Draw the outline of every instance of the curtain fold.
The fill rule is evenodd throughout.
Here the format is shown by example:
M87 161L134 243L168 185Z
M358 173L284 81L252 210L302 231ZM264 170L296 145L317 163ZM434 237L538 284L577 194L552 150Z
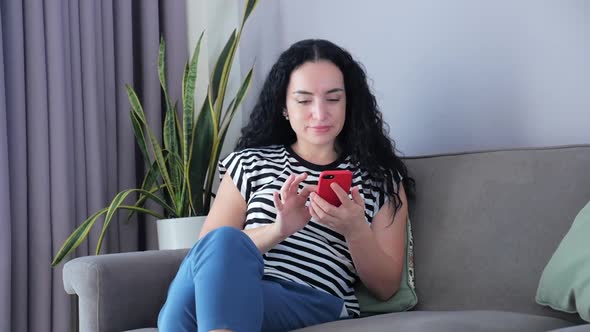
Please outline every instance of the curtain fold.
M3 156L8 156L8 127L6 111L6 94L4 62L4 52L0 52L0 190L3 192L7 191L10 187L9 179L10 175L7 158L1 158ZM12 238L9 236L12 232L12 226L10 222L11 210L11 200L9 195L2 195L0 202L0 227L5 231L0 233L0 251L4 253L7 257L4 259L0 259L0 271L10 271ZM11 314L11 275L8 274L0 278L0 308L4 311L9 318ZM10 327L10 321L6 322L0 318L0 331L8 331ZM0 44L4 43L3 35L0 32ZM2 26L4 19L0 14L0 27Z
M137 186L143 171L141 156L137 153L129 115L130 108L124 85L129 84L138 90L151 126L159 136L163 116L157 70L158 43L161 35L173 41L167 49L170 84L174 98L180 97L180 79L187 56L185 0L83 0L49 1L48 0L0 1L0 39L2 46L0 58L0 201L0 249L3 253L0 258L0 331L70 331L75 317L74 298L64 293L62 281L62 265L52 269L49 263L65 239L86 217L107 205L117 192ZM125 223L125 213L110 227L103 249L104 253L145 249L149 242L141 219ZM93 254L102 224L97 223L86 241L77 250L75 256Z

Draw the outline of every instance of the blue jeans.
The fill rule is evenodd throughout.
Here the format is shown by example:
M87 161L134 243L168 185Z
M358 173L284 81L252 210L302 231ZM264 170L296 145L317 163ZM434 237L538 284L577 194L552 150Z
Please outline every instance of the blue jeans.
M342 299L322 291L293 282L264 277L264 266L262 256L252 240L242 231L229 227L221 227L207 234L187 254L170 286L167 299L159 314L158 327L160 332L197 331L209 331L215 329L227 329L238 332L269 331L286 331L339 319L344 308Z

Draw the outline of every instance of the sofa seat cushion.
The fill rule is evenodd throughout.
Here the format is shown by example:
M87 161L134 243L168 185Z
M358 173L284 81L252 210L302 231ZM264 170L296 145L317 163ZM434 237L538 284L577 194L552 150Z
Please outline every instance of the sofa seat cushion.
M459 331L482 332L496 332L500 331L507 332L538 332L573 326L573 323L556 318L528 314L498 311L411 311L386 314L356 319L350 319L317 325L297 330L301 332L346 332L350 331L381 332L403 331L408 332L428 332L432 331L451 332Z
M574 323L556 318L526 314L498 311L411 311L386 314L356 319L349 319L308 327L296 331L303 332L349 332L357 331L370 332L390 332L394 331L415 332L447 332L463 331L478 332L513 332L534 332L561 329L569 332ZM158 328L144 328L125 332L158 332ZM578 326L579 330L574 327L571 331L590 331L590 324Z
M553 332L590 332L590 324L583 324L581 325L574 326L572 327L562 328L550 331Z

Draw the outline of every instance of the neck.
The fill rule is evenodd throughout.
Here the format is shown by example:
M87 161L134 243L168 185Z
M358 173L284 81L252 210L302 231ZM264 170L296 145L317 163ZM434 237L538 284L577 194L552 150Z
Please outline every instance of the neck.
M335 145L323 145L321 146L309 144L305 144L297 141L291 147L295 153L304 159L314 164L321 165L326 165L331 163L337 160L339 154Z

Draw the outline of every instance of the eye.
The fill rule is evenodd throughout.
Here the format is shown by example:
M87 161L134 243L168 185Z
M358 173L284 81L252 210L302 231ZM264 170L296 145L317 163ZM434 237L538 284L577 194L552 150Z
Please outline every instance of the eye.
M340 100L340 98L330 98L326 100L329 102L339 102Z
M300 104L305 105L310 103L312 101L308 100L298 100L297 103Z

